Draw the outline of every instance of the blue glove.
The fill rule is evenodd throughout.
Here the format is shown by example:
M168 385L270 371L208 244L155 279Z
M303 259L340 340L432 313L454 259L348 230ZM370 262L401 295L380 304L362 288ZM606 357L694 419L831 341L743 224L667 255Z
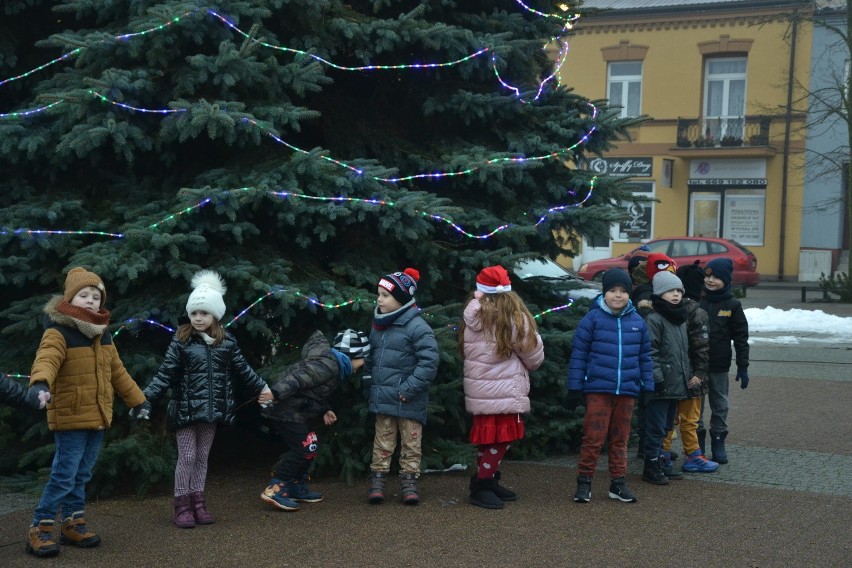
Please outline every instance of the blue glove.
M747 389L749 382L749 377L747 372L747 368L738 368L736 374L735 381L741 382L741 389Z
M130 417L135 420L149 420L152 406L149 401L145 400L143 403L131 409L130 410Z

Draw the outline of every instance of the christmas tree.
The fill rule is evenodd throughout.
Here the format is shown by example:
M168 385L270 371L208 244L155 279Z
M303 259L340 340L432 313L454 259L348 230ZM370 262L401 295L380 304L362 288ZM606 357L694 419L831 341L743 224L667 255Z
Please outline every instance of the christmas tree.
M575 15L548 1L362 1L306 0L202 1L30 0L4 3L0 29L0 227L0 295L0 370L27 375L42 331L41 307L61 289L68 268L81 265L100 274L106 283L115 343L132 375L143 387L158 367L174 328L184 321L190 276L202 267L219 271L228 283L225 320L252 365L273 383L278 370L298 357L300 344L317 328L330 337L344 326L369 331L378 278L410 266L422 272L416 299L438 339L443 355L425 432L424 468L463 460L466 425L455 327L477 272L484 266L555 253L586 235L604 233L621 212L612 206L625 196L619 184L584 171L585 157L603 154L631 125L610 109L557 84L553 73L566 52ZM561 406L573 322L581 315L576 306L539 316L548 362L533 376L534 411L528 426L536 438L519 450L533 456L564 443L576 432L577 420ZM170 475L169 451L157 426L131 430L119 404L97 473L104 488L115 470L147 480ZM335 403L340 422L328 438L323 463L350 476L363 472L369 459L373 427L356 383L342 389ZM15 415L11 429L30 434L22 448L16 436L0 436L11 456L49 441L39 415ZM535 315L560 303L534 287L517 286ZM27 464L43 464L50 454L41 449L28 455Z

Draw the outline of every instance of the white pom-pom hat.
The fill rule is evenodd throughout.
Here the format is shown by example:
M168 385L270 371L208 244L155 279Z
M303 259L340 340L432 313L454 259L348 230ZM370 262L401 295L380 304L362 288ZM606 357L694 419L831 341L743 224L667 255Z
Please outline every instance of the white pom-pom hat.
M223 297L227 290L223 279L217 272L210 270L201 270L194 275L191 281L191 286L193 290L188 299L186 306L187 315L191 315L193 311L203 311L212 314L217 320L221 320L224 315L226 308Z

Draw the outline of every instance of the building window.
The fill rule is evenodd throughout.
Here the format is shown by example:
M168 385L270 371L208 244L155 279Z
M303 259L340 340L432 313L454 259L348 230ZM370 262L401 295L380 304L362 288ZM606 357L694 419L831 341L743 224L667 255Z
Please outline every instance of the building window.
M743 245L764 246L765 202L765 189L725 189L719 192L694 191L690 194L689 236L722 237L734 240Z
M703 123L703 136L718 142L725 138L742 140L745 114L747 59L742 57L735 58L708 58L705 62L705 80L704 91L705 95Z
M641 115L641 105L642 65L641 61L608 62L608 72L607 95L610 105L616 107L621 107L620 117L635 117Z

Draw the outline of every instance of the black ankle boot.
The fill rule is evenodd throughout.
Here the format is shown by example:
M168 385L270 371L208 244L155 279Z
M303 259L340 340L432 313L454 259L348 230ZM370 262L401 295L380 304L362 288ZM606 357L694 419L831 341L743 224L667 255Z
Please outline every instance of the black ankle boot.
M484 479L472 478L470 486L470 493L469 502L476 506L488 509L500 509L504 508L504 502L495 494L494 490L497 485L496 479Z

